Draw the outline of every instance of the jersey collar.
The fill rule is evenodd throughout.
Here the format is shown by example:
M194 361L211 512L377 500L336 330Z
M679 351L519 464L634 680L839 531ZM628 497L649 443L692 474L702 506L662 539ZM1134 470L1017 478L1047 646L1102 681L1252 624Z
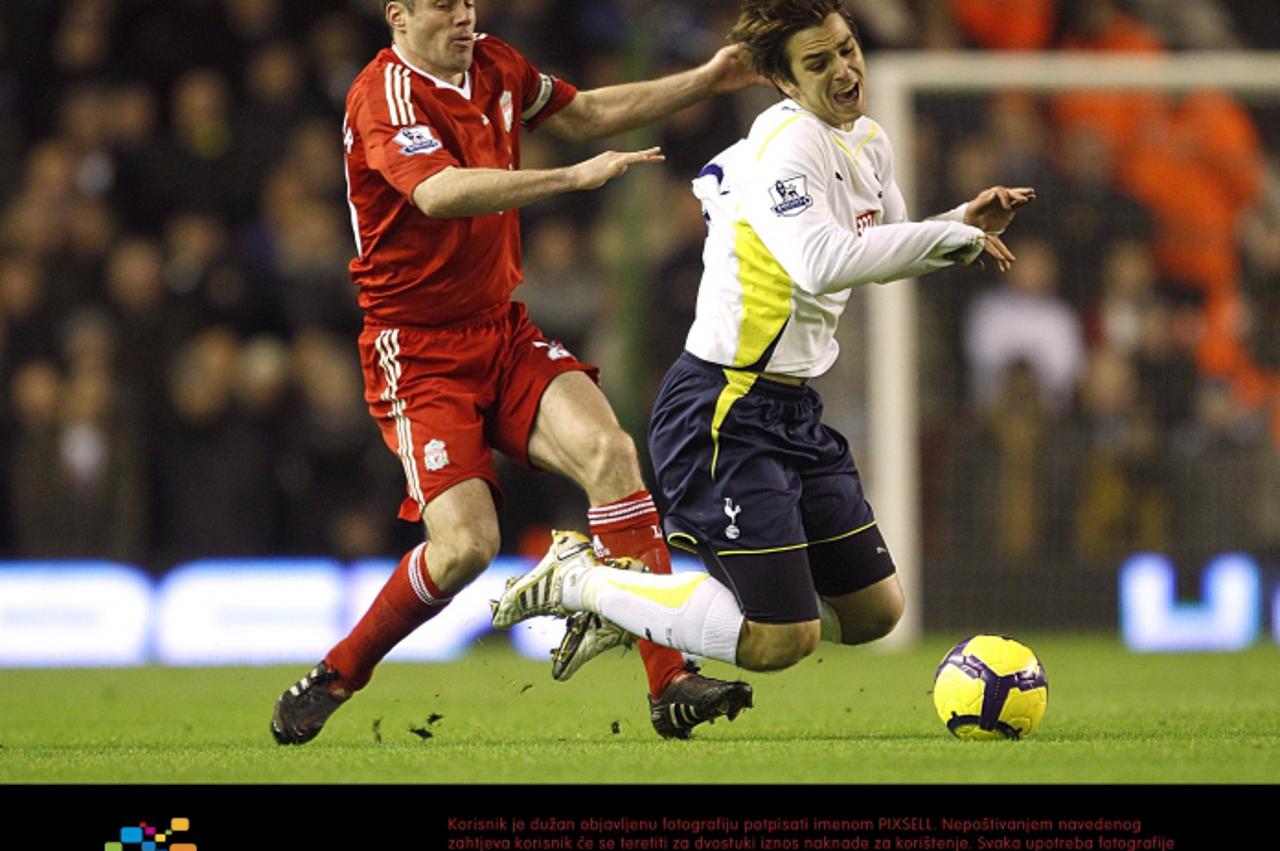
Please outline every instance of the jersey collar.
M859 128L868 117L864 114L857 119L849 130L845 130L839 127L832 126L792 98L785 97L780 102L786 110L802 113L816 119L822 126L830 131L846 135L858 133Z
M433 75L419 68L407 60L396 44L392 43L391 48L401 62L415 72L425 77L441 88L452 90L458 93L470 101L472 87L471 83L472 79L469 69L464 75L463 85L459 87Z

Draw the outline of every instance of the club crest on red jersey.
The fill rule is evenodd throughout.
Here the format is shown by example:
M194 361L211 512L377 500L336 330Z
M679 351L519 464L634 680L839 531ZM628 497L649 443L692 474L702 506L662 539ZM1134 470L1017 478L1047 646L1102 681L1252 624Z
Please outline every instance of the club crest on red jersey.
M410 155L431 153L441 148L442 144L434 135L429 127L425 125L417 125L409 127L404 127L397 132L392 141L401 146L401 154Z
M535 341L532 345L536 348L541 348L546 349L547 358L553 361L571 357L571 353L564 346L561 342L557 340L551 341Z
M510 132L512 128L514 119L513 106L513 99L510 91L504 90L500 99L500 105L506 131Z

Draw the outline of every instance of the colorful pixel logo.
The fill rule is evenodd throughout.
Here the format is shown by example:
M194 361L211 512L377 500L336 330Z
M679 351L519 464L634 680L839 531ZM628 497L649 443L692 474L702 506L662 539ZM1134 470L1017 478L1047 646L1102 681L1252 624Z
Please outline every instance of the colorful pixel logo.
M164 830L141 821L137 826L124 826L120 828L119 841L105 842L104 851L125 851L130 848L139 851L197 851L197 845L190 842L174 842L175 834L184 833L190 829L190 820L186 818L175 818L170 821L168 829Z

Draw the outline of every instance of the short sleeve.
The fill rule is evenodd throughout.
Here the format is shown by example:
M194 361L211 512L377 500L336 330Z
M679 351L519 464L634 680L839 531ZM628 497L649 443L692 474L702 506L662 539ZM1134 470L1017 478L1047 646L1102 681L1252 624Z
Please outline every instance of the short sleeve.
M577 96L578 90L571 84L549 75L539 73L538 94L522 114L522 122L525 129L532 131L566 106Z
M572 84L541 71L521 53L500 40L486 37L506 53L505 60L514 64L514 69L522 84L521 121L524 129L532 131L566 106L576 97L578 90Z
M437 129L438 124L430 113L430 104L399 99L380 91L374 96L365 96L354 101L351 122L356 133L362 141L369 167L380 173L398 192L411 199L414 190L421 182L448 167L460 165L457 157L446 148Z

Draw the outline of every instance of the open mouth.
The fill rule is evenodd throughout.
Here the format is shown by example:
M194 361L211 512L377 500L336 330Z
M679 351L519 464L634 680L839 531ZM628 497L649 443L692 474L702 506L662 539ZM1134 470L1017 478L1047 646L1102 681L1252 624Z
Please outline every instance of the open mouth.
M839 106L848 108L856 106L859 103L861 95L861 84L856 82L847 88L838 91L834 94L833 99Z

